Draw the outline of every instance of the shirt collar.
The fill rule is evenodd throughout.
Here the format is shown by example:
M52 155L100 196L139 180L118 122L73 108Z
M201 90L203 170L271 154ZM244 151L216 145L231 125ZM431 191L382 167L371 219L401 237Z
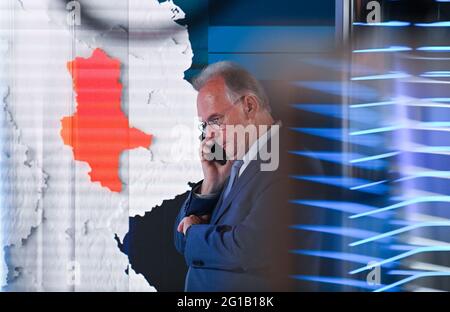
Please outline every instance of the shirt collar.
M258 153L265 145L268 141L270 137L271 139L279 130L280 125L281 127L281 121L277 121L279 122L274 123L271 127L256 140L249 149L247 153L243 156L242 161L243 159L243 163L239 171L239 176L241 176L244 171L249 164L251 160L255 160L258 154Z

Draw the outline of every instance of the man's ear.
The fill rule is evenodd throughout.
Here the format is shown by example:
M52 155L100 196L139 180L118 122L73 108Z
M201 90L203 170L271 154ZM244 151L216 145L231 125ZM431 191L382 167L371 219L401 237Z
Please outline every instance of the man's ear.
M253 95L248 95L244 97L244 106L243 104L244 110L245 115L246 113L247 118L253 118L256 114L257 111L259 107L259 103L257 98Z

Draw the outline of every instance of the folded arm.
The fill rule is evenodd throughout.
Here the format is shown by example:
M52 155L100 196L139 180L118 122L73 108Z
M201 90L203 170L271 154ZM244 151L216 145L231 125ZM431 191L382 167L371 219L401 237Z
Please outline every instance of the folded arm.
M186 261L189 266L239 271L240 270L258 269L270 264L271 254L275 252L268 242L265 244L265 238L272 234L277 235L278 228L273 226L276 217L277 219L276 210L280 205L275 204L274 198L276 193L277 184L273 184L268 186L261 194L252 205L249 213L241 223L236 225L222 225L200 224L192 225L187 231L184 241L184 254Z
M178 231L178 226L182 220L186 217L191 215L202 216L207 215L211 215L212 211L217 203L220 193L208 195L206 196L197 194L196 191L200 187L202 182L199 182L193 187L186 200L183 204L177 217L174 224L174 241L177 251L184 255L186 239L184 234Z

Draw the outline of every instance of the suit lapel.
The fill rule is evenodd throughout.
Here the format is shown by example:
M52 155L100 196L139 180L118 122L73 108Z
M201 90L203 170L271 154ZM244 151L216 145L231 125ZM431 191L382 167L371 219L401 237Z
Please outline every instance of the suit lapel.
M233 185L230 192L226 198L223 198L223 191L221 197L219 201L219 205L217 207L217 211L212 218L211 224L216 224L221 217L228 209L233 199L240 191L251 179L260 169L260 160L251 160L249 164L242 174L237 180L235 185Z
M244 187L260 170L262 161L259 157L259 151L256 158L256 159L251 160L247 167L242 174L237 180L235 185L233 185L231 190L227 197L223 198L224 193L225 189L222 190L221 196L211 218L210 224L216 224L223 215L229 208L232 201L236 196ZM274 144L271 135L265 144ZM273 147L270 148L273 150Z
M222 189L221 194L218 201L212 214L210 223L213 224L214 219L215 220L218 213L222 205L225 189L226 186L229 180L229 176L225 182L224 181L224 186Z

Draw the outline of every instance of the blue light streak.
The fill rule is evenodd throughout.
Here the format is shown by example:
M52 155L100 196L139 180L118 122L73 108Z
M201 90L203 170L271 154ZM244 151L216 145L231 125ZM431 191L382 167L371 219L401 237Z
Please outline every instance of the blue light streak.
M393 244L388 246L388 248L391 250L405 251L412 250L418 247L417 245L413 245L399 244Z
M386 132L389 132L401 129L404 127L402 126L384 126L386 127L381 127L364 130L356 131L348 133L353 136L370 134Z
M390 152L388 153L380 154L372 156L365 157L351 160L350 163L355 164L362 162L372 161L375 160L392 157L400 154L400 152Z
M343 92L344 88L344 83L335 81L296 81L291 83L295 86L298 86L302 88L306 88L334 95L341 96ZM373 101L380 97L380 92L376 89L362 84L352 83L352 91L350 97L364 101Z
M337 163L343 165L347 165L351 163L356 167L367 168L377 170L383 169L387 167L387 163L383 161L379 161L375 156L373 159L367 159L367 161L374 160L369 163L362 163L362 161L353 163L352 161L348 162L347 159L350 158L361 157L361 154L351 153L348 154L340 152L321 152L299 151L289 151L289 153L301 156L304 156L325 161ZM364 158L357 158L360 159L366 159Z
M411 175L394 180L394 182L400 182L415 179L425 177L430 177L443 178L450 177L450 171L425 171L421 172L418 172Z
M366 103L360 104L353 104L348 107L352 108L358 108L375 107L382 106L393 105L397 103L397 101L385 101L381 102Z
M425 47L421 47L417 48L418 51L431 52L450 52L450 46L423 46Z
M340 119L344 119L342 105L338 104L294 104L291 105L297 109L327 116L334 118ZM382 117L380 112L368 109L361 109L357 111L351 111L349 115L344 118L362 123L367 123L378 122Z
M445 97L441 97L439 98L426 98L422 99L425 100L435 102L449 102L450 104L450 98Z
M423 147L418 147L411 149L412 152L421 153L445 153L450 152L450 146L421 146Z
M442 221L440 222L424 222L407 226L401 228L368 238L354 242L348 245L352 247L378 240L383 238L392 236L406 232L421 228L428 227L435 227L450 226L450 221Z
M353 25L356 26L367 26L386 27L403 27L410 26L411 24L411 23L403 21L387 21L389 22L370 23L354 22Z
M448 104L444 105L443 104L439 105L435 105L428 103L423 102L444 103L450 103L450 98L416 98L418 99L408 100L404 102L396 100L369 103L353 104L348 107L353 109L362 108L375 107L388 106L392 105L399 104L407 106L428 107L441 107L448 108L450 107Z
M450 27L450 21L438 21L440 22L424 23L418 23L414 24L415 26L420 27Z
M374 292L383 292L404 284L411 282L411 281L426 277L437 277L450 276L450 272L423 272L408 277L406 278L391 284L382 287L375 290Z
M365 289L374 290L381 285L375 286L377 285L371 285L365 281L358 280L346 278L336 277L317 276L301 275L292 275L291 277L295 279L310 281L325 283L330 284L340 285L360 288Z
M317 136L328 139L343 142L347 142L349 141L348 137L343 135L343 130L340 128L292 128L290 129L298 132L307 134ZM383 144L383 138L378 135L367 135L365 136L361 136L352 138L351 141L352 144L362 145L372 147L378 146Z
M376 232L354 228L343 227L339 226L317 225L303 225L300 224L296 225L292 225L291 228L298 230L302 230L323 233L332 234L341 236L346 237L355 238L359 238L361 239L374 236L380 234Z
M440 122L421 122L416 124L416 125L409 127L407 127L403 125L393 126L388 126L369 129L350 132L349 135L354 136L358 135L362 135L378 133L389 132L398 130L403 129L411 129L426 130L430 130L433 128L446 128L450 127L450 122L444 121Z
M373 210L377 207L375 207L353 202L342 201L314 200L291 200L290 202L295 204L302 205L317 207L325 209L330 209L346 213L360 213ZM389 211L388 213L382 213L373 215L374 218L384 219L392 215Z
M412 199L403 201L398 203L374 210L350 216L350 219L354 219L359 218L365 216L367 216L381 212L387 211L404 207L411 205L420 203L443 202L450 202L450 196L422 196L424 197L419 197Z
M382 48L362 49L358 50L354 50L353 53L382 53L399 52L403 52L410 51L413 49L412 48L404 46L389 46L391 47Z
M378 80L397 79L407 78L411 76L410 75L405 73L388 73L390 74L372 75L366 76L352 77L351 80L354 81L359 81Z
M450 77L450 71L429 71L420 75L421 77L432 78L446 78Z
M311 112L320 114L336 118L342 118L342 106L337 104L293 104L292 106L298 109Z
M422 122L418 124L417 128L438 128L443 127L441 128L450 127L450 122L444 121L446 122Z
M371 263L371 264L349 272L351 274L356 274L373 268L378 266L380 267L386 264L409 257L413 255L414 255L427 252L443 252L450 251L450 246L428 246L424 247L420 247L406 252L390 258L384 260L376 263Z
M291 178L319 183L326 184L338 187L345 188L349 189L353 187L372 182L373 181L362 179L356 178L352 178L337 176L304 176L292 175ZM360 189L358 191L375 194L379 194L380 195L385 193L389 190L386 185L381 184L373 187Z
M334 251L312 250L292 250L291 252L296 254L312 256L319 257L334 259L363 264L366 264L370 262L378 262L384 259L374 257L357 254L352 253L338 252Z
M382 184L388 181L389 180L380 180L382 181L378 181L364 184L356 186L350 188L350 190L358 190L369 187L377 185Z
M409 270L391 270L387 272L387 274L392 275L408 275L408 276L421 273L427 272L427 271Z

